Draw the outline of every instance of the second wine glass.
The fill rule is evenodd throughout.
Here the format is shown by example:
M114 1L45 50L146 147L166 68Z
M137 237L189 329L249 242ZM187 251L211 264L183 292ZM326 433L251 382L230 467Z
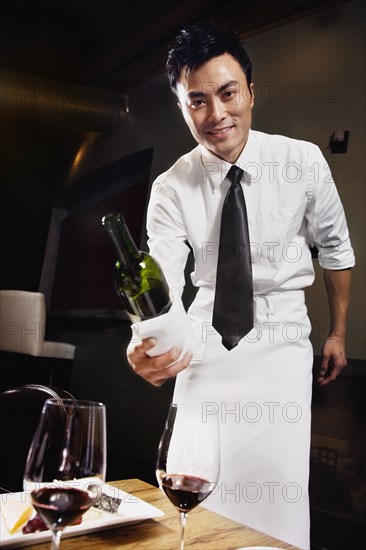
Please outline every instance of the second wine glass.
M220 463L219 426L217 415L207 415L202 405L195 406L171 404L164 431L159 446L156 473L160 487L180 513L180 529L179 550L184 550L184 534L188 512L202 502L211 494L215 487L218 479Z
M34 436L27 459L24 477L24 490L31 493L32 503L38 514L52 533L52 550L58 550L64 528L79 519L96 501L101 494L106 472L106 423L105 406L99 402L50 399L45 402L38 427Z

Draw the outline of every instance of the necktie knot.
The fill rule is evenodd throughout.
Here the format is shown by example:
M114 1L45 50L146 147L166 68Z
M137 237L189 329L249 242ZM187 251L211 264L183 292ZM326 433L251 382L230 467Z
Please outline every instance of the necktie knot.
M234 185L240 184L244 171L236 165L232 165L227 175L228 179L230 180L232 184L236 184Z

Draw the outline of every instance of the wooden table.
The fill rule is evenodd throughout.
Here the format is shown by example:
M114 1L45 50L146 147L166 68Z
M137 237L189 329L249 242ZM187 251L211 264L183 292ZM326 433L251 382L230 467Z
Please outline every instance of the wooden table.
M96 532L71 538L65 538L61 544L61 550L105 550L109 549L120 550L177 550L179 535L179 514L161 490L138 479L130 479L108 483L149 503L163 511L165 515L160 518L147 520L139 523L123 526L106 531ZM289 550L296 550L294 546L290 545L217 514L209 511L200 506L189 513L186 527L185 540L185 550L234 550L247 546L269 546ZM25 547L29 550L49 550L50 542Z

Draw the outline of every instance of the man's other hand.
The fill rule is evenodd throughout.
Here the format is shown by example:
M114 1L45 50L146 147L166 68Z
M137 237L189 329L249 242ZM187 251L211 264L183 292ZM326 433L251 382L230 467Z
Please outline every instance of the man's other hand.
M188 367L192 358L192 352L187 352L178 362L177 360L181 354L181 348L175 347L166 353L155 357L151 357L146 353L155 346L156 342L155 338L147 338L127 352L127 358L130 365L136 373L154 386L160 386L168 379L174 377L183 370Z

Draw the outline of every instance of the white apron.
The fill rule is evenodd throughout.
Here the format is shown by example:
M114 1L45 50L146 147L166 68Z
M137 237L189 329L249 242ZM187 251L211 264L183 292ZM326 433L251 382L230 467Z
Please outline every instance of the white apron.
M212 510L306 550L310 549L309 534L309 512L308 491L312 375L313 352L309 339L310 327L305 305L303 291L287 291L281 293L255 297L255 327L232 351L227 351L221 343L221 338L211 326L212 312L200 309L193 305L188 312L201 342L202 361L192 361L189 367L177 376L173 401L202 405L204 414L220 414L221 463L220 478L215 492L209 496L204 506Z

